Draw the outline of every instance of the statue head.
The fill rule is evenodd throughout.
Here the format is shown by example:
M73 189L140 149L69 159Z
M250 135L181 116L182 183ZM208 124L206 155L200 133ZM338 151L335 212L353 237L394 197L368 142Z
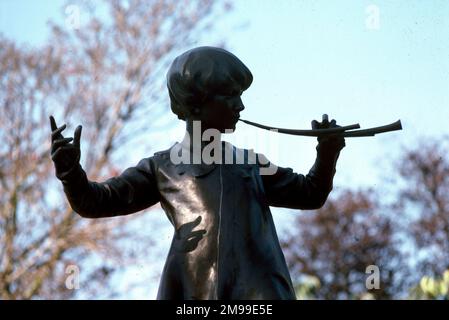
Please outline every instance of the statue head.
M206 46L192 49L178 56L171 65L167 74L167 83L171 104L172 111L181 119L201 120L206 127L221 129L233 129L241 111L245 108L240 97L243 91L249 87L253 79L251 72L236 56L224 49Z

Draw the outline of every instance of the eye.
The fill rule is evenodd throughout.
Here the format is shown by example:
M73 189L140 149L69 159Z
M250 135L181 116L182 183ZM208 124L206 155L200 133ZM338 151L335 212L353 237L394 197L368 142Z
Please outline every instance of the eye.
M243 92L243 90L233 89L232 90L225 92L221 94L216 95L217 98L224 99L233 99L241 96Z
M241 96L243 92L242 90L234 90L228 95L233 97L237 96Z

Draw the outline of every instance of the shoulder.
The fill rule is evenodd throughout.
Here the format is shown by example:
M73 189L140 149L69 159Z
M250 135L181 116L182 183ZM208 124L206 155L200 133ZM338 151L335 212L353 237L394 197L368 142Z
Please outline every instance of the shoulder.
M254 151L254 149L239 148L235 146L228 142L225 142L225 151L229 152L233 151L235 158L238 164L239 159L244 163L254 165L261 167L267 167L273 165L264 154L260 153Z
M170 150L174 148L173 147L177 145L176 142L175 144L170 147L170 148L160 151L155 152L153 156L154 157L162 157L162 156L170 154Z
M170 154L176 151L180 151L178 149L180 148L178 143L174 143L170 148L160 151L154 153L153 157L152 157L154 160L167 159L170 157Z
M147 159L152 163L153 166L158 167L167 164L170 160L171 153L176 149L177 144L176 143L167 149L155 152L153 156Z
M139 161L135 167L129 168L130 169L136 169L140 171L150 172L154 172L155 166L157 167L164 159L168 159L169 157L170 151L172 147L171 148L164 150L155 152L152 156L144 158Z
M170 152L173 147L173 146L169 148L161 151L155 152L152 158L158 159L163 158L165 158L169 156Z

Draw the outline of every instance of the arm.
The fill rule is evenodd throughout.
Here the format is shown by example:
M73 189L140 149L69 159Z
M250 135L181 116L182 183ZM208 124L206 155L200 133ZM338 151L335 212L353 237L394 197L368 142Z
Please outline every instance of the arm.
M154 176L151 158L147 158L140 161L137 166L126 169L121 175L109 179L102 183L92 182L88 180L85 172L78 163L73 169L59 177L63 185L65 193L72 209L83 217L90 218L98 218L129 214L140 211L153 205L160 201L159 194Z
M137 166L125 170L120 176L109 179L102 183L92 182L88 180L85 172L79 164L81 154L80 149L81 125L77 128L73 138L64 138L61 132L65 129L65 125L57 128L54 118L50 117L52 136L51 156L54 163L57 178L63 183L64 191L73 210L84 217L91 218L109 217L128 214L142 210L158 202L160 197L154 173L153 163L150 158L141 160ZM74 143L69 143L72 139Z
M277 167L276 173L272 175L261 175L268 203L270 206L283 207L295 209L317 209L323 206L333 186L333 180L336 170L336 164L339 154L337 154L333 157L323 157L318 151L316 159L314 164L307 175L297 174L290 168Z
M340 135L332 135L318 138L317 153L316 160L314 164L307 175L297 174L290 168L277 167L275 174L271 175L263 175L262 178L268 203L270 206L284 207L296 209L317 209L322 207L333 187L333 178L336 172L336 164L341 150L345 145L344 138ZM315 121L312 122L312 128L322 128L337 127L335 119L328 123L327 116L323 116L322 124Z

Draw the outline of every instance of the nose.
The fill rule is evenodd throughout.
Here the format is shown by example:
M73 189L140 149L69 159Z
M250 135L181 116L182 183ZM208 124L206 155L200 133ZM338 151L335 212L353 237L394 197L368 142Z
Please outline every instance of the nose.
M240 112L244 110L245 108L244 104L243 103L241 98L239 97L236 101L234 106L234 110L237 112Z

